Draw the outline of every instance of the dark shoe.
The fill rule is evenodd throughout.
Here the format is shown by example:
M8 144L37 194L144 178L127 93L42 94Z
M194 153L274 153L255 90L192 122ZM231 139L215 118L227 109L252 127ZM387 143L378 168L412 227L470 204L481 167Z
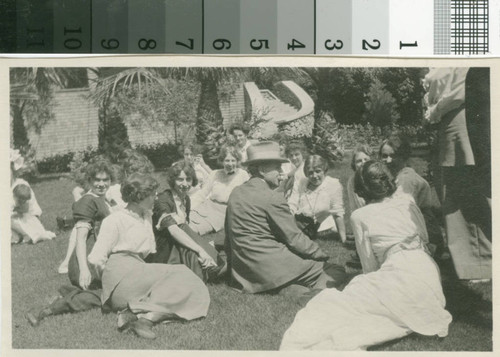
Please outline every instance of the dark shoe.
M58 216L59 217L56 217L57 226L60 231L72 229L74 225L74 220L72 217L68 217L66 216L62 217Z
M129 324L130 328L130 331L134 332L137 336L142 338L149 339L154 339L156 338L156 334L152 331L153 323L153 322L144 318L139 318L139 319Z
M38 311L31 310L24 315L32 327L37 327L44 318L53 314L52 310L47 307L42 309L43 310L36 312Z
M128 329L132 323L138 320L137 316L130 311L130 310L127 309L118 313L117 325L119 331L123 331Z
M223 264L215 267L207 267L205 271L207 283L215 283L221 281L224 277L227 271L227 264Z

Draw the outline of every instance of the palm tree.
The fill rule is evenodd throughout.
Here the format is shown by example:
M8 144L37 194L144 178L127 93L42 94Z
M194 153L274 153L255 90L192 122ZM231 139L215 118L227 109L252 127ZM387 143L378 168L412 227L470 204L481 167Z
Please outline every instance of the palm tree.
M115 73L105 73L105 69L98 69L101 73L96 82L95 89L92 96L96 102L101 103L103 99L113 97L118 90L130 88L134 84L147 95L147 87L152 84L159 85L167 96L170 92L168 84L168 79L186 80L197 80L200 84L200 90L199 101L197 105L196 132L197 141L201 143L205 143L209 140L212 133L220 131L223 120L219 105L219 100L217 88L221 82L241 75L242 69L238 68L204 67L192 67L188 68L137 68L115 69Z
M13 143L14 147L23 148L29 148L28 129L34 129L38 134L45 124L53 118L52 108L53 93L54 87L64 87L74 75L73 70L66 68L47 68L26 67L22 68L12 68L10 71L10 105L13 122L12 128L13 132Z

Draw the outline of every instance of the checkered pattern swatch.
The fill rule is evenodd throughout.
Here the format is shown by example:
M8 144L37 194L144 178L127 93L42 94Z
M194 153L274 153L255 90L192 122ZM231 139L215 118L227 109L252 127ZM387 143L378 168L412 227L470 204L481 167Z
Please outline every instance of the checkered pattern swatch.
M451 0L451 53L459 55L475 55L486 54L488 51L488 13L488 0Z

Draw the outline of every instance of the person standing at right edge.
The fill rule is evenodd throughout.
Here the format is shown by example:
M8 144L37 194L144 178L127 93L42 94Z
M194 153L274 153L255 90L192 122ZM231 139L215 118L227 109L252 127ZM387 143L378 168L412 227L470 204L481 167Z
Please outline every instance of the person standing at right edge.
M439 159L442 180L439 194L442 204L448 246L458 278L462 280L481 281L491 279L492 274L491 257L491 210L482 191L488 186L489 174L480 176L481 164L485 159L484 153L480 155L477 146L473 154L467 126L475 128L470 131L473 144L479 141L486 141L488 137L478 137L486 133L489 138L489 126L485 123L485 116L489 117L484 98L479 101L481 104L473 106L472 113L479 113L477 117L472 118L470 105L476 96L489 97L489 93L480 93L473 84L476 80L475 68L468 74L468 68L434 68L426 76L424 82L427 91L426 98L427 106L426 119L433 123L439 123L438 135ZM481 145L483 152L485 146Z
M487 239L491 241L492 237L491 188L491 140L490 117L490 69L486 67L469 68L466 79L465 100L465 110L467 129L475 161L475 166L473 171L474 187L477 190L479 203L481 210L479 219L483 219L481 227Z

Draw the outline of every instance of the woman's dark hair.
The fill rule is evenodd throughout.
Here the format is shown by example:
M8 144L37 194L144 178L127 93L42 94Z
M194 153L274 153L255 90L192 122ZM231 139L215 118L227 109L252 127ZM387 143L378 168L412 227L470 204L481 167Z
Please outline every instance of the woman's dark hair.
M367 155L370 159L373 154L372 148L369 145L365 144L361 144L357 146L356 146L353 152L352 158L351 161L351 167L353 171L356 171L356 162L355 164L357 154L359 153L363 153ZM382 149L380 148L379 152Z
M396 183L391 173L385 164L379 161L369 160L360 169L356 171L354 182L354 189L356 194L368 201L379 200L392 195L396 190Z
M158 187L158 183L151 175L138 173L133 173L135 174L130 175L121 186L121 192L123 201L128 203L132 202L137 204L149 196L155 193Z
M195 171L192 166L188 163L184 161L180 161L172 165L167 171L167 182L172 189L174 188L176 179L178 178L181 172L184 172L187 178L191 178L192 185L193 187L198 185L198 180Z
M405 162L410 158L411 154L411 145L409 140L406 136L399 133L392 133L387 139L383 141L379 148L379 158L383 157L382 156L382 150L385 145L390 146L394 151L394 156L400 159Z
M307 177L307 172L311 169L309 168L319 167L326 173L328 170L329 166L328 162L324 158L319 155L311 155L304 160L304 166L303 171L304 169L304 173Z
M286 152L286 156L289 157L293 151L300 151L305 160L308 155L308 151L306 146L302 140L293 140L287 145Z
M194 143L186 143L184 144L179 146L179 153L182 157L184 154L185 149L190 149L193 155L199 155L203 154L204 150L204 147L205 146Z
M154 171L154 166L149 159L145 155L140 153L132 149L128 149L123 152L121 163L122 162L125 175L126 177L134 173L148 174L152 174Z
M27 201L31 199L31 191L30 187L24 184L19 184L14 187L13 191L13 195L18 199L25 201Z
M238 161L236 162L240 163L242 158L240 152L235 148L237 147L227 145L222 147L221 148L218 156L218 160L219 164L222 164L229 153L233 157Z
M85 173L86 181L89 183L95 179L97 175L98 174L103 172L107 174L109 177L111 182L115 180L113 171L111 167L112 165L110 161L104 159L100 159L95 161L88 164L86 168Z
M230 127L229 132L232 135L234 135L234 131L237 130L243 131L242 132L246 135L244 136L248 136L250 129L248 125L243 123L235 123Z

